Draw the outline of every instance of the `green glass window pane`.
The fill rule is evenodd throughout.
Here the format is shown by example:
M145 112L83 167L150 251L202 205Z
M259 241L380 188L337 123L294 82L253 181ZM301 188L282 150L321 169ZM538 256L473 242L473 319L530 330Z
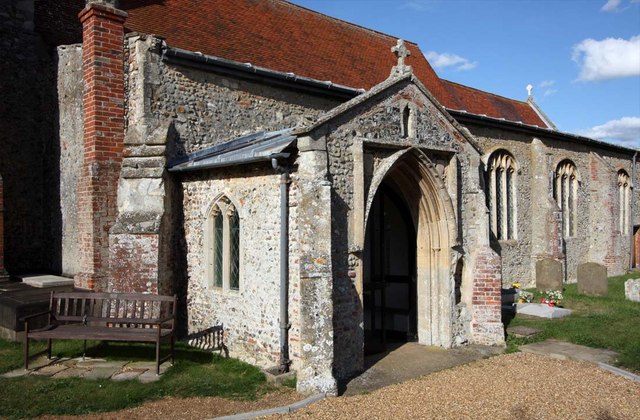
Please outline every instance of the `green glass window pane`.
M234 211L230 219L230 280L229 287L234 290L239 290L239 250L240 226L239 217L237 211Z
M219 210L214 217L214 262L213 260L214 268L213 272L214 276L214 287L223 287L223 219L222 213Z

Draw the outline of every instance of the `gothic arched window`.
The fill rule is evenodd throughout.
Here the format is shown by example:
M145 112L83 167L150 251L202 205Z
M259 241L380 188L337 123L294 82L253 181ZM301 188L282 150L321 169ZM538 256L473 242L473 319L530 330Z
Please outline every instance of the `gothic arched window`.
M240 289L240 277L239 272L240 258L239 254L240 246L240 221L237 208L224 196L213 205L206 220L205 233L205 250L206 254L205 277L209 287L236 290Z
M563 236L568 237L575 236L576 232L577 199L578 187L578 174L575 164L569 160L562 160L557 167L554 176L554 198L562 212L562 218Z
M489 193L488 198L491 221L491 229L493 233L498 240L517 239L517 214L516 183L517 165L515 160L511 154L504 150L498 150L491 155L488 162L488 173Z
M619 227L621 234L625 235L629 233L630 199L631 188L629 175L623 169L618 172L619 207Z

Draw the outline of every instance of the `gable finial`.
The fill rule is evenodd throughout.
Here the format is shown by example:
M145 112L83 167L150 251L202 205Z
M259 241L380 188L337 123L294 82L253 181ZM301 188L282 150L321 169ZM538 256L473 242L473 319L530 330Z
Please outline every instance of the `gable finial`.
M396 45L390 49L397 56L397 65L392 68L391 75L399 75L410 72L412 71L411 66L407 66L405 63L406 58L411 55L410 50L406 47L404 39L398 39Z

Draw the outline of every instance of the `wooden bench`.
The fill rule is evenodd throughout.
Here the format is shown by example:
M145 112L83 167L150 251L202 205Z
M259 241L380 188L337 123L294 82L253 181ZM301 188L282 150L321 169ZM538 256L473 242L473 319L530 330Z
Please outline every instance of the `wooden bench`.
M30 340L47 340L47 356L51 359L51 347L53 339L84 340L84 351L86 354L86 340L137 342L156 343L156 374L160 373L160 364L170 358L173 364L174 356L176 305L177 306L176 296L168 296L145 294L104 293L82 292L51 292L49 310L28 316L23 318L25 325L25 336L24 349L25 369L28 369ZM33 331L28 324L35 317L48 316L48 326ZM163 341L169 342L171 350L170 354L161 359L160 348Z

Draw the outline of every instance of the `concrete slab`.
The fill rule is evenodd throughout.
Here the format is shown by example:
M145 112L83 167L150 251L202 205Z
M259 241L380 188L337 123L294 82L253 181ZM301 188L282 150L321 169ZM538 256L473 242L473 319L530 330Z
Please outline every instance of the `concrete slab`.
M557 359L566 360L572 360L585 361L593 363L611 363L618 355L618 353L610 350L592 348L558 340L549 339L541 342L520 346L520 351L551 356Z
M30 286L38 288L46 288L64 286L68 286L73 287L74 283L74 280L66 277L57 276L53 275L37 275L35 276L28 276L22 277L22 282Z
M562 318L570 315L573 312L569 309L549 306L547 304L527 303L517 303L516 306L516 313L519 314L551 319Z
M414 378L495 355L503 353L505 348L474 345L451 349L445 349L438 347L427 346L412 342L399 345L387 352L365 357L365 372L345 384L341 382L339 392L345 395L353 395L372 391L388 385L405 381Z

